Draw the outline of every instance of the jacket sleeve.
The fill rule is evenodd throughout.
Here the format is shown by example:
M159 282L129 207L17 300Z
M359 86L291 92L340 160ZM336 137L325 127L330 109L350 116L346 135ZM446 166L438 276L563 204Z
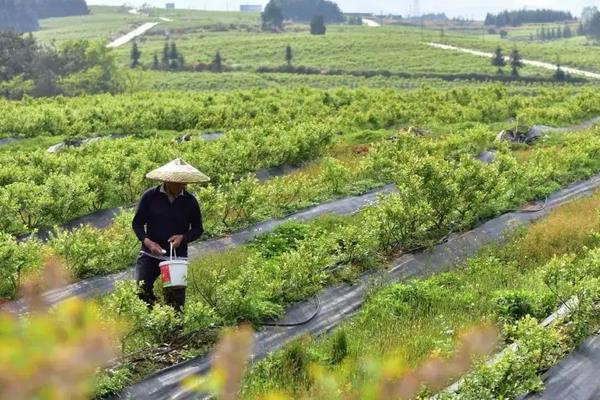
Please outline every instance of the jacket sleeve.
M147 236L145 227L147 223L148 219L148 197L145 193L141 198L136 210L135 214L133 218L132 225L133 230L140 242L144 243L143 242Z
M202 233L204 232L201 212L199 204L197 200L194 197L193 199L190 212L190 229L185 235L185 240L189 243L194 241L201 237Z

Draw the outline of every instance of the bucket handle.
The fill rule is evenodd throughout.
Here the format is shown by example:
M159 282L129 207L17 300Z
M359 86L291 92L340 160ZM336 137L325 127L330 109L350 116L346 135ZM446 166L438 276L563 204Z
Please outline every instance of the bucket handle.
M172 260L177 257L176 253L176 249L174 247L172 242L170 242L170 260Z

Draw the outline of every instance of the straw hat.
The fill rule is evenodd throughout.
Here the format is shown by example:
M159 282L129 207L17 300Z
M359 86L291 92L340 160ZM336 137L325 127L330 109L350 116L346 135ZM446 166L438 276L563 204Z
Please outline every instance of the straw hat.
M164 182L185 183L193 183L206 182L210 181L210 178L189 164L178 158L150 172L146 176L146 178Z

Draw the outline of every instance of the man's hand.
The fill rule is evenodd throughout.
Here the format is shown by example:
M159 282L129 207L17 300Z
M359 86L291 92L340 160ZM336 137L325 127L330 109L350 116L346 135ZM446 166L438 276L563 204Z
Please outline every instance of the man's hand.
M151 252L153 254L156 256L161 256L165 254L165 252L160 245L153 241L148 238L144 239L144 244Z
M174 235L167 240L171 243L175 249L179 248L182 243L184 240L184 235Z

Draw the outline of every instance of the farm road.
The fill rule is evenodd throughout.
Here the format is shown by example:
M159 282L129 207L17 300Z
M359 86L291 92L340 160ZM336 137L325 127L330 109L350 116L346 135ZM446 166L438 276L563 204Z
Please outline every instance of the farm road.
M452 51L457 51L482 57L490 58L494 55L491 53L465 48L437 43L432 42L426 44L435 48ZM577 75L595 79L600 79L600 74L570 67L561 66L561 69L565 72L573 75ZM524 59L523 64L551 70L556 70L556 65L549 63ZM504 57L508 60L509 60L509 57Z
M120 37L109 43L106 47L110 48L114 48L119 47L129 42L135 38L142 35L146 32L151 29L155 26L159 24L159 22L149 22L145 23L139 27Z

